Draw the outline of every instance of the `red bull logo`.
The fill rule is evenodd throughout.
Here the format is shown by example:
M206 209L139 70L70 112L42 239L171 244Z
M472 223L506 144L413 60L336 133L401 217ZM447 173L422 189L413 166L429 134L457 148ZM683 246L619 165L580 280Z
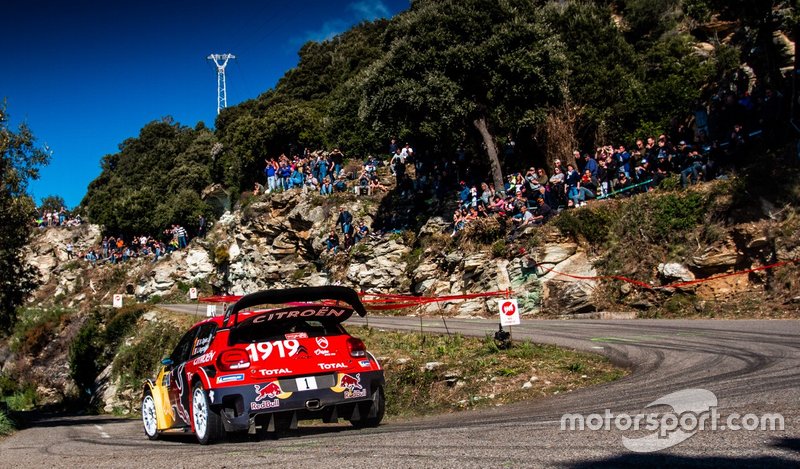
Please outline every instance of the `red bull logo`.
M282 390L279 384L273 381L263 386L255 385L256 396L255 401L258 402L264 399L273 399L282 394Z
M360 383L360 373L356 373L355 376L347 374L343 374L340 382L340 386L346 389L352 393L356 389L360 390L364 389Z

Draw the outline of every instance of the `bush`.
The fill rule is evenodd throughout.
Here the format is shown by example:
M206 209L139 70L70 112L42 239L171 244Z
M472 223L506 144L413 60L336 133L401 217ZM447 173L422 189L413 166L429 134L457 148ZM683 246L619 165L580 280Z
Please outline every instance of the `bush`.
M0 412L0 436L10 435L15 429L15 425L1 409Z
M15 411L26 411L31 410L36 406L38 399L38 394L37 396L35 385L27 384L20 388L10 396L6 396L4 399L8 409Z
M652 223L643 226L646 232L648 225L653 238L660 240L667 240L675 237L676 232L685 232L693 229L703 221L707 210L706 198L701 194L693 192L683 194L667 194L651 199L652 203L651 211L652 215Z
M88 396L93 388L95 379L105 362L103 350L104 346L100 332L99 315L93 315L81 327L69 348L69 360L70 374L81 392L81 396Z
M616 220L614 213L608 206L595 206L588 210L584 209L580 210L568 210L560 214L555 220L556 226L565 234L575 237L581 237L591 244L599 247L604 244L607 240Z
M42 309L36 308L23 309L19 316L19 320L15 326L13 334L12 345L12 349L24 355L36 355L50 342L56 331L70 314L70 310L59 308Z
M505 220L500 220L499 217L491 217L487 218L480 218L467 224L460 233L460 238L465 241L471 241L475 243L486 245L493 243L505 235Z
M143 304L131 304L111 311L110 316L106 323L105 334L104 332L106 348L111 350L116 349L123 338L131 332L137 321L144 313L146 308Z
M505 256L507 247L505 240L498 240L492 244L491 249L492 256L496 258L501 258Z
M135 343L122 347L114 360L112 367L112 376L121 378L124 386L135 386L144 380L153 376L162 358L172 350L181 336L181 331L171 325L163 323L154 323L147 326Z

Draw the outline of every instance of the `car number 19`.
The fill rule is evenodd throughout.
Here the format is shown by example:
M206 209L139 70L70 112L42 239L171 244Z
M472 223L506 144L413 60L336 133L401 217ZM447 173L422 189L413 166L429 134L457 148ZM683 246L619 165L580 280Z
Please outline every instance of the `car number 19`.
M288 340L268 342L263 342L255 344L249 344L246 348L250 355L251 360L254 362L261 360L266 360L271 354L276 347L280 358L290 357L295 355L298 351L299 347L299 342L296 340L290 339Z

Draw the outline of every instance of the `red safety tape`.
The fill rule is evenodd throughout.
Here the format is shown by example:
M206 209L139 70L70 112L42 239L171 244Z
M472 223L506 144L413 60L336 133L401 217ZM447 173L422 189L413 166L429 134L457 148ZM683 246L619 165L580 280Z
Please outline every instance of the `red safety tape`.
M799 258L786 261L782 261L767 265L735 272L721 274L705 278L688 281L676 282L662 286L653 286L645 282L617 275L595 276L582 276L565 273L540 265L539 267L548 272L552 272L558 275L581 280L606 280L610 279L617 280L632 284L648 290L671 289L683 287L698 284L729 277L747 274L779 267L800 262Z

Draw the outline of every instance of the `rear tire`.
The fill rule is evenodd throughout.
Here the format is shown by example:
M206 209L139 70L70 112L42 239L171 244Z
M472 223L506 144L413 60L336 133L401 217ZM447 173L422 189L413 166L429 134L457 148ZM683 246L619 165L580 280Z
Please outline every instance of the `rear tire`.
M193 388L192 397L192 416L195 433L198 440L202 445L212 444L220 440L224 435L224 429L220 415L211 408L207 393L203 388L201 384L197 383Z
M376 390L372 394L372 399L371 406L376 407L376 413L374 417L363 417L359 420L351 421L352 425L357 428L366 428L379 426L385 414L385 399L383 386L379 385ZM369 412L370 407L366 407L366 412Z
M145 435L151 440L156 440L160 438L160 433L157 427L157 413L155 402L149 389L144 395L141 406L141 411Z

